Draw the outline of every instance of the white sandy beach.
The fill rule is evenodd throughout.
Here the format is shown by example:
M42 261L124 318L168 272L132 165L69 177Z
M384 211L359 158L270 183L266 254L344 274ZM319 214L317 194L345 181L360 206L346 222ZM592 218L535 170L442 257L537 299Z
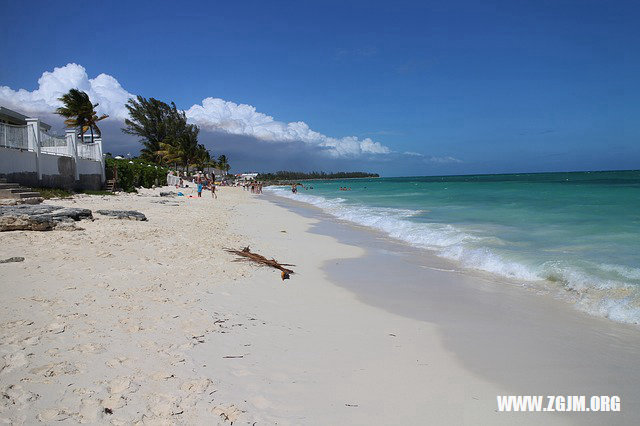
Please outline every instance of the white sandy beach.
M125 221L97 216L95 221L78 223L85 231L19 232L3 233L0 257L25 256L25 262L2 265L2 348L0 380L3 395L0 416L6 422L29 423L59 420L124 424L139 422L162 423L204 423L232 421L251 424L414 423L420 419L464 421L494 415L494 401L479 401L477 392L497 394L500 390L470 375L441 347L435 327L392 315L357 301L353 295L328 283L319 267L327 260L358 256L361 250L306 232L308 220L234 188L222 188L218 200L152 197L150 193L112 197L83 196L49 203L75 207L133 209L146 213L149 222ZM278 271L237 262L221 248L247 246L260 253L296 264L293 279L281 282Z
M565 417L497 413L495 396L509 391L467 370L445 346L435 324L403 317L363 303L352 293L329 282L321 266L362 255L363 250L308 231L313 221L236 188L220 188L217 201L207 193L202 199L158 197L159 190L144 190L138 195L78 196L71 200L52 200L47 203L93 209L95 220L78 222L83 231L7 232L0 234L0 258L23 255L25 262L0 265L3 301L0 310L0 421L15 424L51 423L172 424L465 424L503 424L565 421ZM282 282L277 270L234 261L223 247L240 248L249 245L255 252L295 265L292 279ZM148 216L148 222L113 219L94 214L100 208L139 210Z

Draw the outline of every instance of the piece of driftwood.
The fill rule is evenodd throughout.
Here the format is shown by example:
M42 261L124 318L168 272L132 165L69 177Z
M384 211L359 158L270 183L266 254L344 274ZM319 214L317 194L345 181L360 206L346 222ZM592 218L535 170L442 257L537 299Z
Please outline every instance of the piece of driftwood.
M272 267L281 271L281 276L282 280L289 279L290 275L294 273L294 271L285 267L286 266L296 266L291 264L280 263L274 259L269 259L259 254L251 252L248 246L241 250L237 250L225 248L224 250L240 257L234 261L252 261L263 265Z

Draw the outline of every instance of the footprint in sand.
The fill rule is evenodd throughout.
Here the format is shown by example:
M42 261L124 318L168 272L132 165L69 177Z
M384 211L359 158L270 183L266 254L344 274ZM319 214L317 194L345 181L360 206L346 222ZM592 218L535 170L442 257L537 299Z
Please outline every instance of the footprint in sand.
M227 421L231 423L235 423L238 419L244 412L232 404L227 406L223 405L217 405L212 409L212 413L219 416L223 421Z
M74 351L82 353L86 353L99 354L105 352L106 349L103 345L95 343L89 343L81 345L77 345L71 349Z
M11 424L17 424L24 423L24 419L17 417L18 413L24 409L29 405L38 399L39 395L30 392L23 389L20 385L16 384L17 385L11 385L1 390L0 391L0 423L4 423L6 421Z
M70 375L77 374L80 370L80 366L77 364L73 364L65 361L58 363L52 363L39 367L30 370L30 373L45 377L55 377L61 375ZM22 379L28 381L28 379Z
M103 416L104 408L98 400L92 399L83 399L81 402L79 412L74 416L79 423L88 424L94 424L98 422Z
M130 393L136 392L139 386L135 383L132 382L130 378L126 377L119 377L114 379L109 382L107 387L110 394L121 394L126 391Z
M127 357L121 356L122 357L117 357L112 359L105 362L106 365L111 368L115 368L121 366L125 366L131 363L131 362Z
M180 407L181 401L180 397L162 394L153 394L148 396L148 410L156 417L162 419L166 419L176 415L182 414L184 410Z
M8 373L16 369L26 366L28 362L27 358L24 353L20 351L5 355L1 361L0 359L0 374Z
M66 420L72 417L72 414L65 408L51 408L45 410L41 412L37 415L37 419L42 422L46 423L50 423L53 421L61 421Z
M184 382L181 386L181 390L188 392L192 397L196 394L201 394L205 392L213 382L207 378L202 379L194 380Z
M175 375L171 373L167 372L158 372L151 375L152 379L156 381L164 381L175 378Z
M127 403L127 399L123 396L114 394L109 396L101 401L102 410L108 409L112 411L124 407Z
M46 330L48 332L54 334L59 334L64 332L66 328L66 324L54 322L54 323L49 324L49 325Z

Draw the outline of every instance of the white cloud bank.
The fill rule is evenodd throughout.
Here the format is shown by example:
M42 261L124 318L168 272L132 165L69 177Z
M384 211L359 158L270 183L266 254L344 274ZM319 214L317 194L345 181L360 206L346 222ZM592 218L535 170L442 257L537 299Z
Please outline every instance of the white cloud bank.
M286 123L275 120L271 116L258 112L252 105L238 104L221 99L208 97L200 104L194 105L185 111L189 121L206 130L253 137L263 141L280 142L301 142L320 149L329 155L336 158L354 157L393 153L389 148L368 138L360 139L354 136L335 138L324 135L311 129L302 121ZM84 67L73 62L50 72L44 72L38 81L38 88L30 92L24 89L14 90L6 86L0 86L0 104L27 114L38 115L50 115L61 104L58 98L72 88L77 88L88 93L92 101L99 104L97 111L101 114L108 114L112 120L122 121L129 115L124 104L134 95L126 91L114 77L103 73L92 79L89 78Z
M63 106L58 99L72 88L76 88L85 91L94 103L99 103L98 112L102 114L107 114L113 119L124 120L128 113L124 105L129 97L134 97L124 89L116 79L106 74L101 74L93 79L89 79L84 67L71 63L63 67L55 68L53 72L44 72L38 81L38 88L32 92L22 89L16 91L6 86L0 86L0 101L5 106L27 114L43 114L50 115L58 107Z
M387 154L392 152L389 148L368 138L362 139L352 136L340 138L333 138L322 134L310 129L306 123L301 121L286 123L274 120L272 117L256 111L254 106L243 104L237 104L220 99L210 97L203 100L201 105L195 105L187 110L186 114L190 121L207 130L218 131L223 131L233 134L251 136L265 141L288 142L299 141L326 149L329 154L336 157L357 156L365 154Z

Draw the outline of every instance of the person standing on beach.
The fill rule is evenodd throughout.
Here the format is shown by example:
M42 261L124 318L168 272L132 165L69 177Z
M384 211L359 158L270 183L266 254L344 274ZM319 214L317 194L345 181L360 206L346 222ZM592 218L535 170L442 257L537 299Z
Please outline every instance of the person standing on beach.
M203 186L202 182L198 179L197 188L198 197L201 197Z
M212 198L213 198L217 199L216 188L215 181L212 180L211 183L211 188Z

